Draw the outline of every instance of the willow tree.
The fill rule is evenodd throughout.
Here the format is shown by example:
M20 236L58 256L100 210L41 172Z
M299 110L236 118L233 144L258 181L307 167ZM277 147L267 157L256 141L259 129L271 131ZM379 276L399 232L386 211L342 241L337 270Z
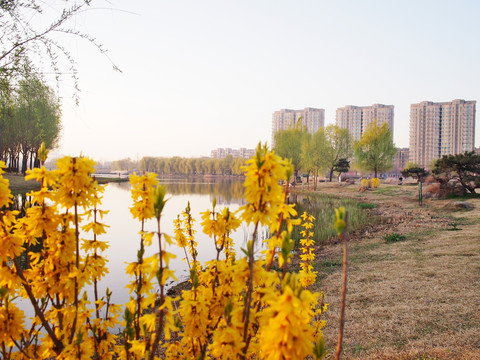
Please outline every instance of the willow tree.
M314 187L315 191L317 187L317 180L319 173L328 169L328 164L326 160L325 153L328 146L328 141L322 128L313 134L306 134L302 146L302 167L306 170L313 173Z
M348 130L335 125L330 125L326 127L318 130L323 131L326 139L325 148L323 152L324 160L327 166L329 173L329 181L332 181L333 174L336 169L338 164L341 159L345 159L347 160L351 158L353 154L353 150L351 138Z
M60 105L58 100L52 90L40 79L36 77L29 77L19 82L19 87L15 101L15 120L19 127L20 145L20 150L23 158L21 171L25 173L28 167L28 161L30 157L30 168L39 164L36 158L39 147L44 142L46 149L53 149L57 144L61 128L60 117Z
M14 155L11 150L15 148L15 144L19 142L17 140L19 132L16 128L16 123L14 120L14 91L10 83L7 79L0 78L0 160L2 160L10 166L11 168L14 162Z
M274 149L278 156L291 160L290 161L294 167L294 171L295 177L294 184L298 176L298 172L301 167L302 163L302 145L305 140L308 133L305 127L303 127L300 120L298 125L286 130L282 130L278 131L275 135L275 144Z
M377 177L378 173L387 171L393 169L393 158L396 152L391 131L386 122L379 126L377 124L375 120L374 122L368 125L360 140L354 143L355 158L355 162L359 168L365 171L374 172L374 176Z
M337 171L338 165L340 160L348 161L353 155L353 150L351 138L347 129L341 128L335 125L328 125L330 126L320 128L318 131L311 135L305 136L302 147L302 165L305 170L314 172L314 189L316 189L316 178L320 172L328 170L330 182L332 180L333 172Z

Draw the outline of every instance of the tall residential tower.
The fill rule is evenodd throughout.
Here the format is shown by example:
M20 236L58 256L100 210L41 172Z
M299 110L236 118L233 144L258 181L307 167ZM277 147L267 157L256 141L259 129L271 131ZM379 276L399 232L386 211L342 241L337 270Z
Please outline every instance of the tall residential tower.
M432 161L447 154L456 154L474 150L476 101L454 100L450 102L441 102L437 103L426 101L416 104L411 104L410 121L409 158L410 162L416 163L421 167L429 167Z
M338 108L336 112L336 125L342 128L348 129L350 134L354 140L359 141L367 126L375 121L376 119L377 125L382 125L383 123L387 123L391 132L393 137L394 105L375 104L371 106L356 106L348 105L342 108Z
M313 134L320 128L324 126L325 116L325 109L310 108L306 108L303 110L296 110L284 109L274 112L272 118L272 144L273 146L276 132L282 130L286 130L293 126L297 125L300 118L302 118L302 124L307 128L308 132Z

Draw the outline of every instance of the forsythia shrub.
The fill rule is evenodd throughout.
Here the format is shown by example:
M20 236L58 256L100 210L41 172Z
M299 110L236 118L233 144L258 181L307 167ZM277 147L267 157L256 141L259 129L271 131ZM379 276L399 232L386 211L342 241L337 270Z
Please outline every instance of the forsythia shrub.
M365 179L365 178L361 180L362 187L367 188L371 188L371 187L375 188L379 187L380 183L380 179L379 178Z
M370 188L371 186L371 181L372 180L368 179L363 178L361 181L362 187L366 188Z
M326 323L320 318L326 307L321 294L306 289L316 280L312 267L313 256L312 224L314 217L303 214L302 269L298 274L285 271L293 250L292 227L299 224L294 206L285 204L287 188L280 185L281 179L287 182L293 171L291 164L259 144L256 155L244 167L246 205L234 213L227 208L218 210L214 201L211 208L202 213L203 232L209 236L216 251L216 258L202 265L197 259L195 233L189 205L175 221L175 237L161 232L160 223L162 211L167 202L165 188L159 185L155 174L131 175L133 205L130 212L139 222L139 248L136 261L126 267L132 281L127 286L131 294L130 301L122 307L110 302L111 294L108 289L103 296L98 294L97 285L107 271L107 260L102 254L109 246L98 238L107 230L101 220L105 211L99 209L103 188L90 176L94 171L93 162L87 158L64 158L58 161L56 171L47 171L44 167L30 171L26 178L41 181L41 189L30 194L34 200L27 206L25 218L17 217L18 211L5 210L12 200L7 180L0 176L0 358L5 359L195 359L213 358L234 359L303 359L309 355L319 360L325 354L322 328ZM184 290L180 298L172 298L166 294L165 286L167 279L175 279L168 262L175 256L167 251L167 246L182 246L190 271L191 290ZM230 236L243 221L253 225L253 234L243 254L235 254ZM262 256L258 256L257 232L260 226L269 226L272 235ZM15 303L20 297L32 304L35 316L31 322L25 320L25 315ZM145 232L144 223L154 218L158 225L156 232ZM158 251L154 256L145 257L145 248L155 245ZM122 332L114 336L113 329L119 325L123 308ZM88 298L85 288L88 284L93 287L93 299ZM30 249L38 244L42 245L37 253Z

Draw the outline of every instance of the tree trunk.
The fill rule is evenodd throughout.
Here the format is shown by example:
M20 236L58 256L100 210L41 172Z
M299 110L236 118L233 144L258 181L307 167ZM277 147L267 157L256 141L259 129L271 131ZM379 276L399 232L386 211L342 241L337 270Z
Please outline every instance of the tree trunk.
M334 171L332 167L330 170L329 182L332 182L333 174Z
M29 169L33 169L33 156L34 152L32 150L30 153L30 164Z
M25 174L27 170L28 164L28 154L23 154L22 161L22 174Z
M19 158L18 154L16 155L12 154L11 163L12 164L11 167L13 171L14 169L16 173L18 173L20 172L19 165Z
M475 193L475 189L476 188L472 187L466 183L461 175L459 175L459 180L463 188L463 195L466 195L467 191L473 194Z

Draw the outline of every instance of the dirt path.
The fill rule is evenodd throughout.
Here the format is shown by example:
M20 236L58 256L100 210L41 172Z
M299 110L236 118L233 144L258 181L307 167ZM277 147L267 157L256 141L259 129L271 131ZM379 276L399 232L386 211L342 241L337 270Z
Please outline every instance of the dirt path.
M467 200L476 207L469 211L453 211L444 206L452 200L425 200L422 207L418 206L416 186L383 186L376 190L360 193L356 185L341 187L331 184L322 184L321 191L334 193L377 204L374 210L383 220L381 225L372 228L352 239L349 246L349 268L344 350L344 359L474 359L480 359L480 199ZM333 348L337 337L339 302L341 283L341 245L329 245L319 251L316 269L319 273L317 288L325 292L325 299L330 304L325 332L328 347ZM385 242L384 235L394 233L405 236L405 240L396 242Z

